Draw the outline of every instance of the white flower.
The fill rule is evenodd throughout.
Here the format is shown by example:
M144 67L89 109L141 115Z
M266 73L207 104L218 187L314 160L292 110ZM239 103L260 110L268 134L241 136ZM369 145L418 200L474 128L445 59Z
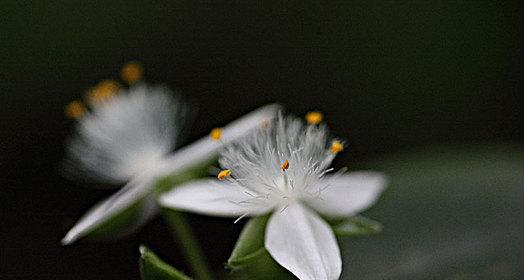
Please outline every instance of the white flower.
M221 129L216 129L219 139L207 136L171 154L179 133L185 110L165 87L150 87L143 84L130 87L129 91L121 91L110 100L96 106L79 121L77 129L79 134L70 142L68 164L70 171L74 171L89 179L114 183L125 183L125 186L113 195L99 203L86 213L62 240L62 244L69 244L89 233L97 227L143 199L138 219L130 227L136 227L142 224L156 212L157 208L153 194L155 182L160 178L170 175L176 175L207 162L217 155L218 150L225 144L242 136L275 117L279 107L275 105L268 105L249 114Z
M166 87L152 87L142 84L130 88L129 91L121 91L109 100L93 106L92 112L85 115L77 124L77 134L70 142L67 148L68 156L66 164L67 172L74 176L83 176L90 181L118 184L126 183L138 174L154 169L174 147L186 113L186 107L176 99Z
M384 188L386 180L383 175L373 172L361 172L326 174L332 170L328 168L336 154L343 149L342 142L335 140L328 143L326 126L305 125L300 120L280 117L277 121L229 147L221 154L220 163L225 170L218 176L224 180L209 179L190 182L175 189L161 196L159 204L171 208L218 216L255 216L273 212L268 222L265 237L265 247L276 261L300 279L337 279L341 273L341 258L339 248L332 229L318 214L333 217L347 217L364 210L373 204Z

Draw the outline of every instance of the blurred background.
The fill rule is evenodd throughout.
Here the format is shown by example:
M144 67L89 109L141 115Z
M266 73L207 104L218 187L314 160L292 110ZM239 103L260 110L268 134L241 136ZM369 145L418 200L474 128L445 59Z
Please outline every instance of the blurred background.
M384 224L384 231L378 236L341 239L344 256L343 279L524 279L524 135L521 124L524 110L524 8L516 1L335 1L324 3L314 1L141 1L2 1L0 13L0 181L2 237L0 279L138 279L138 246L145 243L168 262L187 272L187 267L163 220L159 217L137 233L114 243L82 241L64 248L58 242L81 215L96 202L112 192L92 188L61 178L58 165L64 154L64 142L75 124L64 116L64 106L102 79L117 78L121 65L135 59L144 65L146 81L165 83L199 106L184 144L207 134L211 128L221 125L267 102L278 102L286 106L289 112L301 116L314 109L323 111L333 133L346 138L350 147L335 161L335 167L368 168L387 172L392 184L376 206L363 214ZM242 226L229 219L216 219L192 215L192 222L215 270L222 270Z

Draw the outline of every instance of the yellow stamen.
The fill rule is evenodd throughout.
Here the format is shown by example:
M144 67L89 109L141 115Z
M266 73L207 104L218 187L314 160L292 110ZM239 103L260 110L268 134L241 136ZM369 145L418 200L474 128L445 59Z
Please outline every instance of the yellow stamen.
M104 80L96 85L96 86L89 90L86 97L88 102L92 106L96 106L96 105L109 100L114 97L120 88L120 84L113 80Z
M143 69L140 63L136 62L137 61L133 61L127 63L122 67L120 75L121 75L122 80L126 82L127 84L132 85L136 83L138 81L142 79L143 73Z
M71 102L67 105L65 109L65 113L68 118L74 119L78 119L80 118L86 113L87 109L84 104L80 101L76 100Z
M210 135L211 139L215 141L221 140L220 139L222 136L222 129L220 128L215 128L211 130Z
M316 124L314 125L321 123L323 119L323 115L321 112L317 111L311 111L306 114L305 118L308 124Z
M281 170L284 171L288 169L289 167L289 161L287 160L285 160L283 164L281 166Z
M343 145L340 141L336 140L334 140L331 145L330 150L333 154L336 154L344 150L344 146Z
M223 170L218 173L217 177L219 180L223 180L227 177L231 175L231 171L228 169L224 169L226 170Z

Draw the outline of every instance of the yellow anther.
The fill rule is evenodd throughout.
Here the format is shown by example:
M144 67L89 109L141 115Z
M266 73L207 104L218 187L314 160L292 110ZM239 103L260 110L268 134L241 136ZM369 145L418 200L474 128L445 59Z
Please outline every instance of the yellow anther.
M215 128L211 130L210 135L211 139L215 141L217 141L221 139L222 135L222 129L220 128Z
M287 160L285 160L283 164L281 166L281 170L284 171L288 169L289 167L289 161Z
M76 100L71 102L65 107L65 113L68 118L74 119L78 119L80 118L86 113L87 109L84 104L80 101Z
M96 86L89 90L86 97L89 104L93 106L109 100L114 97L120 88L120 84L113 80L104 80L96 85Z
M311 111L306 114L305 118L308 124L316 124L314 125L321 123L323 119L323 115L321 112L317 111Z
M231 175L231 170L227 169L220 171L217 176L217 177L219 180L223 180L227 177Z
M331 145L330 150L333 154L336 154L344 150L344 146L343 145L340 141L336 140L334 140Z
M126 82L127 84L132 85L136 83L138 81L142 79L143 73L143 69L140 63L136 62L137 61L133 61L125 64L122 68L120 73L122 80Z

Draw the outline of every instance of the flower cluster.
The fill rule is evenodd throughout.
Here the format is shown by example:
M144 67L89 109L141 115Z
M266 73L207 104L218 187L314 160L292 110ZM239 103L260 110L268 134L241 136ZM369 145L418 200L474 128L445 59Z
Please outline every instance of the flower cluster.
M306 123L300 119L284 115L279 105L267 105L246 115L226 126L212 129L210 133L198 141L177 149L188 107L165 86L151 86L142 81L142 68L136 63L126 65L121 72L122 78L129 86L125 88L107 80L88 91L89 110L80 100L67 105L66 114L78 120L76 134L70 139L67 151L66 170L77 178L93 181L124 185L120 190L95 206L77 222L61 242L67 245L91 233L131 207L141 204L138 214L127 227L133 229L141 225L157 212L159 203L162 207L214 216L235 217L237 221L245 217L269 216L264 238L264 247L276 262L300 279L339 279L342 269L341 253L332 226L323 218L345 218L353 216L373 205L387 184L383 174L368 171L346 172L344 168L336 173L330 166L336 155L344 150L346 143L329 135L322 113L316 111L306 114ZM184 174L193 168L206 168L215 157L219 157L220 170L216 172L216 178L203 178L181 183L159 196L154 185L162 178Z
M118 192L98 204L82 217L63 239L62 244L69 244L91 232L118 214L141 201L141 211L132 224L126 225L131 230L142 225L157 212L157 204L154 197L154 186L156 181L164 177L178 175L190 169L206 163L214 158L222 146L248 133L262 124L271 120L279 109L278 105L268 105L254 111L222 128L213 129L220 132L218 136L214 133L173 152L188 108L165 86L150 86L142 81L133 83L128 89L120 88L108 98L95 104L78 119L76 134L69 142L65 164L66 173L83 180L120 184L125 184Z

